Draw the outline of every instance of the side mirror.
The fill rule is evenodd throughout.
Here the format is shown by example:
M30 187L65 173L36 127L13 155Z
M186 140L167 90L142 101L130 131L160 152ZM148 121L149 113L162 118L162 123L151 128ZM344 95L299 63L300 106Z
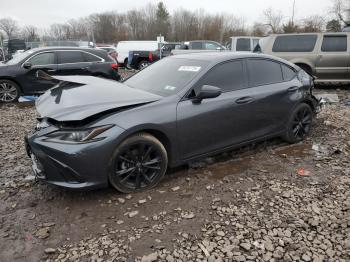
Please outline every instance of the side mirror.
M32 66L33 65L29 62L27 62L23 64L23 68L28 69L30 69Z
M200 89L197 95L193 98L193 102L195 103L199 103L204 99L214 98L220 96L222 92L220 88L213 86L207 85L203 85Z

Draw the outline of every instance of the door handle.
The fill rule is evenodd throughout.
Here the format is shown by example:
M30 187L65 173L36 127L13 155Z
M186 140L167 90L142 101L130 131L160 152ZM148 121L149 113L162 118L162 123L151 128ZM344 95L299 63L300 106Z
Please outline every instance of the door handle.
M289 92L294 92L299 90L299 87L298 86L294 86L289 88L286 90Z
M52 69L50 69L46 71L50 72L55 72L57 70Z
M252 97L246 96L248 97L243 97L236 100L235 102L238 104L244 104L252 102L254 99Z

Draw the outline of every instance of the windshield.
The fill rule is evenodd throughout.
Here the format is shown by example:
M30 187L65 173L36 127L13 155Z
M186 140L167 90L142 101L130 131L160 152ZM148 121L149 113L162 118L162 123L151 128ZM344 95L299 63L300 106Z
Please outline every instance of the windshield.
M10 60L6 62L6 64L11 65L17 64L27 57L34 52L32 50L28 50L28 51L21 53L17 55L13 58Z
M141 71L124 82L127 85L133 88L139 89L165 97L175 94L182 90L194 77L207 67L209 61L196 60L177 58L172 57L170 58L166 58L155 63Z

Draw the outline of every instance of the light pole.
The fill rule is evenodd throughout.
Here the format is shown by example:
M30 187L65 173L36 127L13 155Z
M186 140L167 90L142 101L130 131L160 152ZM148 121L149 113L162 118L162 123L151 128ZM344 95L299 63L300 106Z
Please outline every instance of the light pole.
M296 0L293 0L293 5L292 16L291 23L292 21L292 26L294 26L294 20L295 12L295 8Z

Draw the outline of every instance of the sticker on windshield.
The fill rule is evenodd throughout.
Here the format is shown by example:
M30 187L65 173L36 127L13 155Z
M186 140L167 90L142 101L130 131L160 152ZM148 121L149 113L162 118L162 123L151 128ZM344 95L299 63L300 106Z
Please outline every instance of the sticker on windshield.
M177 70L180 71L195 72L197 72L202 68L199 66L182 66Z
M166 90L174 91L177 87L167 85L167 86L164 87L165 91Z

